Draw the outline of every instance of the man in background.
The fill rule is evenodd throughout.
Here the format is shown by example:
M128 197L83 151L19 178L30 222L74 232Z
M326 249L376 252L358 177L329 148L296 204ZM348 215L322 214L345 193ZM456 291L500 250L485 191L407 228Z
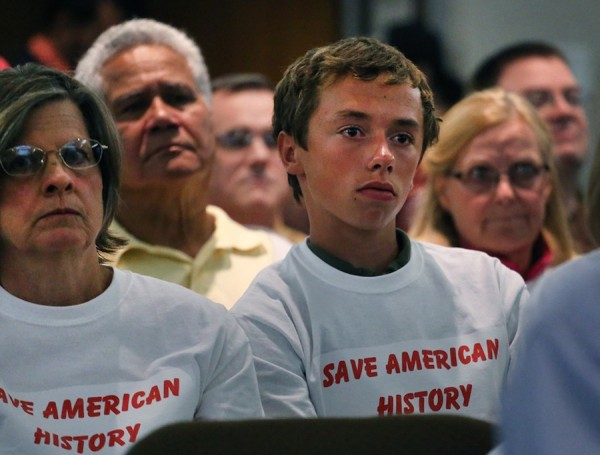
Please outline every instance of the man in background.
M178 283L228 307L243 293L258 272L267 265L284 256L291 244L284 239L264 231L249 229L235 222L221 209L208 205L208 183L214 160L214 136L210 113L211 90L208 72L199 48L186 34L170 26L150 19L136 19L112 27L100 36L78 64L75 77L104 96L116 122L124 146L121 203L114 227L116 233L129 240L129 245L118 251L111 260L118 267Z
M274 86L264 75L251 73L238 73L227 75L214 79L212 83L212 111L216 140L215 161L209 187L209 202L222 208L236 221L244 225L265 227L272 230L294 242L298 242L304 239L306 234L286 226L283 220L283 208L286 203L293 203L287 181L287 174L280 159L272 129L273 104Z

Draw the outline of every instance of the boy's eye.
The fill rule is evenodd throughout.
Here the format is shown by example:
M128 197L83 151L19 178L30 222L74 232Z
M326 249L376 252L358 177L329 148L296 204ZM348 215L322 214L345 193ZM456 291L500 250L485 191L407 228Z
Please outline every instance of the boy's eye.
M401 133L394 136L393 136L392 140L399 144L409 144L413 143L413 139L411 135L405 133Z
M349 137L353 137L351 138L357 137L361 134L361 130L357 127L347 127L342 130L342 132L343 134Z

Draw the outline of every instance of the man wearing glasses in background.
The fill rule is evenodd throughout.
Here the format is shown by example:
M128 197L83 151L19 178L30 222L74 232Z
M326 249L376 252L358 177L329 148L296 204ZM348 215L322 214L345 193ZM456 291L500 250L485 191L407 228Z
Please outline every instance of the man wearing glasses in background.
M306 237L305 233L287 226L283 218L283 211L286 204L294 204L287 181L287 175L277 151L277 145L272 132L273 100L274 86L264 75L253 73L233 73L212 80L213 99L212 104L212 112L216 138L215 162L209 187L210 203L223 208L235 221L248 226L258 226L270 229L294 242L302 241Z

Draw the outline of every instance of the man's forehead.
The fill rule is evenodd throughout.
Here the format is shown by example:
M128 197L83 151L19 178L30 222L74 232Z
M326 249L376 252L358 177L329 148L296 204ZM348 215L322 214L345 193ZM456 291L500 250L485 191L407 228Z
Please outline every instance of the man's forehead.
M255 88L250 88L248 89L238 90L220 89L213 92L212 96L213 100L213 104L217 105L218 104L228 105L233 104L253 104L257 103L272 104L274 99L274 93L271 89Z
M249 90L233 91L219 90L213 93L211 108L213 118L218 127L222 126L229 127L233 125L264 128L271 128L273 111L273 92L266 89L247 89Z
M571 70L566 63L558 57L552 56L548 57L538 56L520 58L512 62L505 67L498 79L498 85L508 90L521 92L533 90L561 88L577 88L578 84Z
M131 88L160 83L181 84L187 84L195 87L195 82L191 70L184 57L166 46L150 45L139 45L121 51L106 62L101 70L105 87L108 92L117 88L126 87Z

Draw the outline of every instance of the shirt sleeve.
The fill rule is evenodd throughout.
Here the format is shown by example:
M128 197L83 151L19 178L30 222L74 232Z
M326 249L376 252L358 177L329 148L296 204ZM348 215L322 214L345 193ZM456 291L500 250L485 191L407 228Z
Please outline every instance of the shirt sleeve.
M530 294L528 289L522 277L502 264L496 259L494 259L499 279L499 287L502 293L502 300L504 303L504 311L509 344L509 364L508 375L510 375L514 364L520 353L522 346L522 314L529 304Z
M303 349L296 328L280 302L270 299L265 294L258 299L252 297L252 292L248 292L234 307L232 311L248 336L252 349L262 403L266 417L316 417L316 411L311 399L306 378ZM252 315L245 314L244 307L252 308Z
M232 420L258 418L264 416L260 398L254 365L252 359L252 354L247 337L233 316L227 313L225 319L224 330L215 346L214 352L210 362L211 377L205 390L195 418L199 420L203 419L212 420Z

